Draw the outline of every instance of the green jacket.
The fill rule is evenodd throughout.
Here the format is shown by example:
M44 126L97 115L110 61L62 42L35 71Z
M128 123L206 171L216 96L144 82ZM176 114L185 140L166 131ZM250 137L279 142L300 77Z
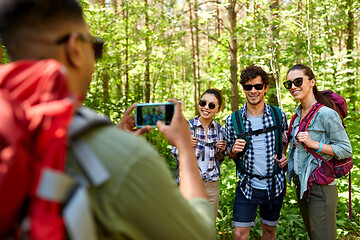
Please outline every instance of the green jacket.
M109 126L102 126L88 132L81 137L92 149L100 159L111 175L110 179L101 186L96 187L90 184L88 191L97 227L98 239L212 239L216 239L213 210L207 201L199 198L188 201L183 198L163 158L147 143L145 139ZM73 155L69 150L67 168L81 175L85 175L81 168L76 161Z

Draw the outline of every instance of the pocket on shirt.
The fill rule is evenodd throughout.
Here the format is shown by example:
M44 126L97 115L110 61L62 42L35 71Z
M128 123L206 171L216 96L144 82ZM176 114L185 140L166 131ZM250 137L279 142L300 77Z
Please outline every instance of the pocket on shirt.
M317 141L324 141L325 139L325 130L323 128L317 127L312 128L307 130L308 131L310 136L312 140Z

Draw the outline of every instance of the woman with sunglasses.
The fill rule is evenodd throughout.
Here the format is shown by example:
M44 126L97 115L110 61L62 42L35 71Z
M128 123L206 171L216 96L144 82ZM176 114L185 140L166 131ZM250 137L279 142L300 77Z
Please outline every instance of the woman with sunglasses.
M321 164L310 152L306 151L305 147L319 153L324 159L329 160L334 157L340 159L350 157L352 153L351 145L333 100L329 97L319 92L316 86L316 80L312 70L308 67L299 63L290 69L287 74L287 81L283 83L285 87L300 104L295 110L296 116L291 130L288 168L288 182L292 177L296 188L298 201L302 217L308 234L311 239L324 239L329 240L336 239L336 214L338 197L337 188L335 181L326 185L320 185L314 182L308 189L308 181L314 170ZM315 114L308 126L307 131L298 132L300 122L317 102L324 104Z
M223 139L223 127L218 123L213 120L216 113L220 112L223 101L221 91L217 89L207 89L202 95L198 105L198 109L200 116L196 116L188 121L190 126L191 137L191 141L195 151L198 162L200 174L203 180L206 191L210 202L214 208L215 212L215 217L216 219L219 199L219 189L218 180L220 176L220 170L219 165L223 159L223 152L226 147L226 143ZM176 148L172 147L171 152L174 157L178 160L178 153Z

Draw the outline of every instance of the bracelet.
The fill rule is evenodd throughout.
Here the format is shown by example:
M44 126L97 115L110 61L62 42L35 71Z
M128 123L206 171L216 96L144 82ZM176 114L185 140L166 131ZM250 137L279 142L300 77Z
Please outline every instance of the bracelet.
M320 153L321 152L323 147L323 144L320 140L319 144L320 142L319 149L315 152L319 152Z

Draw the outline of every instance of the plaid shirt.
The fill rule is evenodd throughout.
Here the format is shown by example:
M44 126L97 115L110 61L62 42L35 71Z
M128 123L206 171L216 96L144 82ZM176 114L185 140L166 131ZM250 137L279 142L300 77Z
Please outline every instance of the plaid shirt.
M266 176L272 176L275 169L276 159L273 158L276 154L275 145L275 135L274 130L266 133L262 133L265 139L266 159L265 158L267 168L266 171ZM251 135L249 138L249 147L245 154L239 160L243 162L247 172L253 173L254 169L254 157L253 138ZM227 117L225 128L225 132L224 136L227 143L227 147L226 150L232 146L237 138L237 135L234 127L232 123L231 115ZM246 179L246 175L238 172L239 180L239 184L241 190L246 198L250 200L252 196L252 178L248 176L248 181L242 182ZM271 113L270 106L265 102L265 108L264 113L262 116L263 129L264 128L275 125ZM284 172L282 171L275 176L276 187L275 190L275 197L279 196L282 192L284 188ZM251 123L248 119L246 113L246 102L240 110L244 125L246 131L252 130ZM271 188L272 184L272 178L266 178L267 189L269 200L270 198ZM282 111L282 128L284 132L288 127L285 113Z
M217 167L215 158L217 150L215 146L209 146L210 152L210 159L207 171L202 174L200 168L199 169L200 174L202 179L209 181L216 181L219 179L220 175L219 169ZM193 136L199 138L199 140L205 141L205 130L201 124L197 115L194 119L194 126L195 130ZM215 123L216 122L212 121L208 129L207 139L207 143L211 143L216 142L217 138L217 132L215 128ZM195 154L198 161L202 161L202 156L203 158L204 151L203 151L205 146L199 142L195 147ZM171 149L171 153L178 161L178 149L172 145ZM225 128L221 127L220 131L223 133Z

